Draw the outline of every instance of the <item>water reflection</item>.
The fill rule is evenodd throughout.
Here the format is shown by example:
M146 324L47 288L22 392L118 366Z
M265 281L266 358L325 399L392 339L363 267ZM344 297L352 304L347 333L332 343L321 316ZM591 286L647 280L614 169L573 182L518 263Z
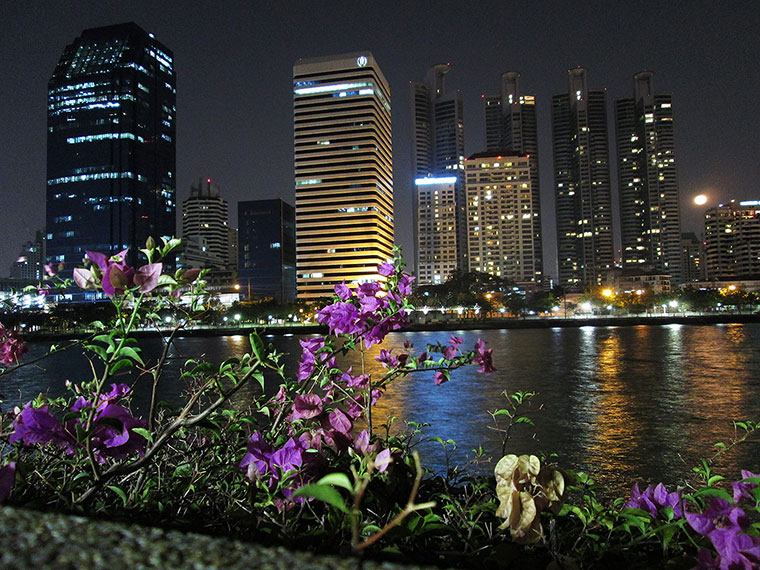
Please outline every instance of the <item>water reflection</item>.
M416 373L393 383L373 413L375 428L395 416L399 430L405 421L430 423L425 433L458 442L457 460L462 461L480 444L495 458L501 451L501 436L487 426L493 422L487 412L505 406L503 391L537 391L536 405L530 412L536 427L521 425L515 429L507 450L517 453L530 452L557 453L559 463L567 468L590 470L615 491L624 492L633 480L677 482L702 457L713 453L712 444L733 437L731 419L760 419L760 325L702 326L671 325L626 327L469 331L456 332L470 348L480 336L494 348L495 373L485 377L473 367L453 371L451 382L435 387L431 373ZM63 394L65 380L80 382L90 376L88 361L72 351L20 370L20 374L0 378L0 391L7 397L2 409L22 403L40 392ZM188 384L179 378L187 359L202 356L217 364L230 357L240 357L250 348L246 336L180 339L169 359L161 397L178 402ZM760 445L747 443L717 462L727 477L735 477L741 468L760 470ZM428 343L445 342L450 333L391 333L385 347L401 352L405 341L412 342L419 353ZM264 341L284 353L287 371L294 372L301 350L297 337L264 337ZM424 464L440 471L445 468L445 456L438 445L421 444ZM364 370L379 379L385 371L375 359L380 347L373 347L364 354ZM235 395L234 406L244 407L261 392L257 382ZM163 346L157 341L145 343L146 358L157 358ZM149 392L150 378L131 376L139 394ZM266 376L266 392L275 393L280 379L272 373ZM362 365L360 354L350 353L346 362L358 372ZM29 357L44 353L49 345L32 345Z

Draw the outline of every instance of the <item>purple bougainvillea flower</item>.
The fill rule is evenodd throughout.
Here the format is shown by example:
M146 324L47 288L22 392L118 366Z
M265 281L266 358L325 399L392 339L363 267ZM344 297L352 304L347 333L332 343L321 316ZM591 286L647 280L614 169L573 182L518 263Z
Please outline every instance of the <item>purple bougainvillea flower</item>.
M90 269L82 268L75 268L73 271L73 280L81 289L88 290L93 290L98 288L98 281L96 277Z
M239 468L243 469L246 473L247 478L252 481L260 479L267 473L269 462L275 449L264 439L261 433L257 431L253 433L247 445L246 453L239 464Z
M65 266L64 262L61 262L57 264L50 263L46 264L45 263L43 267L45 272L48 277L53 277L59 273Z
M757 484L749 481L739 481L731 483L733 490L733 501L736 506L744 499L755 502L750 492L758 486ZM741 470L742 479L755 478L760 477L760 475L751 472L747 470Z
M400 294L406 296L411 295L412 291L411 286L415 278L405 273L401 275L398 284L398 289Z
M381 285L377 282L367 282L359 285L357 289L357 296L360 300L365 297L374 297L379 290L381 289Z
M11 462L0 468L0 506L6 503L12 490L15 480L15 476L16 466L15 462Z
M323 402L319 395L311 393L296 396L294 400L289 420L293 421L301 419L309 419L317 416L321 414L323 407Z
M388 368L394 368L398 366L398 362L396 358L392 356L392 349L381 349L379 355L374 359Z
M631 496L625 506L625 508L637 508L648 512L652 518L656 518L658 514L658 508L654 501L653 492L653 487L649 486L643 493L640 490L638 483L635 483L631 492Z
M354 448L358 451L363 455L371 454L376 453L380 443L376 442L370 444L370 437L366 429L361 431L354 440Z
M446 360L452 360L456 355L458 351L458 347L453 345L449 345L445 347L443 351L443 355Z
M105 294L110 298L117 294L123 293L124 289L128 288L131 284L135 273L134 269L126 265L126 260L129 249L126 249L111 257L108 257L104 254L98 252L86 251L87 258L99 267L102 277L100 284ZM94 273L90 270L90 278L94 277ZM77 281L78 285L83 288L81 284ZM75 282L76 280L76 268L75 270Z
M303 464L303 454L304 450L296 440L290 438L283 447L273 453L270 460L270 467L274 478L278 478L280 473L284 473L290 471L297 471Z
M719 568L733 570L751 570L760 568L760 537L737 532L730 527L726 529L717 529L710 533L710 539L718 555Z
M351 298L352 294L351 289L343 281L343 283L335 285L334 290L336 294L341 300L346 301Z
M28 348L18 333L12 330L6 329L0 323L0 361L7 367L12 366L18 363L23 355L28 349Z
M493 366L492 354L493 350L491 349L486 350L485 347L486 343L479 338L475 346L475 355L473 361L474 363L479 365L479 369L480 373L489 374L497 369Z
M329 423L334 429L343 434L348 435L353 428L353 424L351 420L343 411L336 407L329 415L328 418Z
M145 293L150 292L158 286L160 276L163 269L162 263L154 263L150 264L146 264L138 269L134 276L134 284L139 286L139 293Z
M14 430L9 439L10 443L21 441L24 445L53 443L59 445L69 446L71 442L67 434L54 416L48 410L48 406L33 408L30 401L17 415L13 424Z
M351 303L345 302L338 302L323 308L317 314L317 321L323 324L327 324L332 334L342 334L347 335L356 333L361 331L361 325L359 322L359 309Z
M122 461L135 454L143 456L148 441L141 435L133 431L136 428L146 428L147 424L144 420L136 418L124 407L109 403L100 408L94 419L94 429L92 439L94 449L100 461L105 461L105 456Z
M359 300L362 314L372 313L378 310L383 307L383 302L379 298L372 296L365 296Z
M440 385L448 381L448 379L445 374L441 371L436 371L434 375L434 381L436 385Z
M625 508L637 508L648 512L652 518L658 518L660 508L669 507L673 508L673 516L677 519L683 517L682 499L680 493L676 491L670 493L662 482L655 486L651 485L641 492L637 482L633 487L631 492L631 496L625 506Z
M720 498L713 498L707 508L703 513L692 513L686 512L685 516L690 526L697 532L702 535L707 536L717 529L725 530L730 529L735 532L739 532L748 526L749 522L743 510L734 506L727 500Z
M375 457L374 464L377 471L381 473L385 473L392 462L393 461L391 453L389 449L384 449Z
M395 266L391 263L386 262L378 265L378 274L388 277L395 275Z

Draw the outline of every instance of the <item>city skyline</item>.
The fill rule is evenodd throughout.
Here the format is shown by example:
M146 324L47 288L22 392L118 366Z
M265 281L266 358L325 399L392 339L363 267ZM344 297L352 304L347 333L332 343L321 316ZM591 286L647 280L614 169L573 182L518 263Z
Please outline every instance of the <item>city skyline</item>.
M0 271L5 273L20 247L44 223L37 207L44 194L45 85L64 46L83 29L133 20L173 49L178 69L178 203L186 197L191 181L207 176L218 181L229 201L280 196L292 202L292 108L287 92L292 63L295 59L361 49L373 50L389 80L394 96L394 164L397 239L411 255L411 206L408 98L403 87L435 62L452 61L452 89L462 89L465 109L467 154L483 150L482 94L492 93L495 78L509 69L521 71L524 92L536 95L542 156L542 207L544 234L553 243L553 198L546 190L551 177L549 125L549 98L562 90L565 70L581 64L591 70L594 86L607 86L610 100L629 95L632 75L646 68L657 72L657 92L672 93L677 115L677 147L685 230L695 230L704 212L689 205L689 198L700 191L711 195L711 203L755 199L757 171L756 117L749 102L759 80L746 55L758 40L750 33L759 16L741 5L715 16L708 4L690 3L687 10L663 12L656 21L648 19L646 2L611 9L604 18L585 5L557 11L560 3L511 14L509 6L490 6L480 11L458 11L456 3L444 3L438 13L407 7L389 12L325 3L314 13L302 14L297 5L287 15L270 6L248 11L231 4L224 14L210 15L200 8L186 10L169 3L132 3L128 7L85 2L64 8L52 4L2 9L10 28L2 40L2 71L14 80L3 87L4 119L13 142L0 164L4 190L22 198L6 199ZM202 29L206 37L224 33L226 42L196 42ZM255 17L257 33L248 38L248 24ZM511 17L510 35L498 30ZM546 257L554 257L552 243L548 243ZM552 25L552 33L542 32L544 23Z

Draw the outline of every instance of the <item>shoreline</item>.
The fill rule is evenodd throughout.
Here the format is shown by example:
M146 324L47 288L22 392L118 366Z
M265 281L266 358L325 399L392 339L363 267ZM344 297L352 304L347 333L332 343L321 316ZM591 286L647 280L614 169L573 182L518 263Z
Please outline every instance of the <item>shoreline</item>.
M699 315L627 316L564 317L532 318L476 319L440 320L418 323L410 323L398 332L428 332L437 331L560 328L637 326L657 326L673 324L700 326L708 326L722 324L743 324L760 323L760 314L737 314L722 313ZM262 335L293 335L324 334L328 329L322 325L297 325L292 325L191 328L183 330L179 337L199 337L247 335L255 331ZM84 338L93 333L82 331L38 331L23 333L25 340L37 342ZM158 330L138 330L133 332L136 338L146 338L160 335ZM168 333L168 329L161 332Z

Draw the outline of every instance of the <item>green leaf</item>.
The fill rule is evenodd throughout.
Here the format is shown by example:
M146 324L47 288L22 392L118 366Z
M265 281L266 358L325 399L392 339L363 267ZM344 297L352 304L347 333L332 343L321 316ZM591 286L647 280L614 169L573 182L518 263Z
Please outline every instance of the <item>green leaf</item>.
M127 346L123 346L120 350L118 354L125 357L131 358L142 365L144 365L142 358L139 354L137 349Z
M713 475L708 479L707 483L710 487L714 486L714 484L719 482L725 480L725 477L718 475Z
M264 388L264 374L260 372L257 372L252 374L252 378L258 382L263 392Z
M128 359L124 358L112 364L109 371L112 375L124 368L129 368L133 366L132 361Z
M258 333L252 332L249 336L250 343L252 348L252 352L256 357L259 361L263 361L266 355L265 350L264 344Z
M148 429L144 428L138 428L132 428L132 431L140 435L150 442L152 445L153 441L153 438L151 433Z
M110 485L106 488L110 489L116 493L121 499L123 503L123 506L126 506L128 499L126 494L123 490L116 486Z
M294 492L292 496L297 497L315 498L328 504L336 508L342 512L349 513L341 496L331 485L310 484L301 487Z
M317 483L319 485L331 485L341 487L349 491L349 492L353 492L353 486L348 476L342 473L337 472L326 475L320 479Z

